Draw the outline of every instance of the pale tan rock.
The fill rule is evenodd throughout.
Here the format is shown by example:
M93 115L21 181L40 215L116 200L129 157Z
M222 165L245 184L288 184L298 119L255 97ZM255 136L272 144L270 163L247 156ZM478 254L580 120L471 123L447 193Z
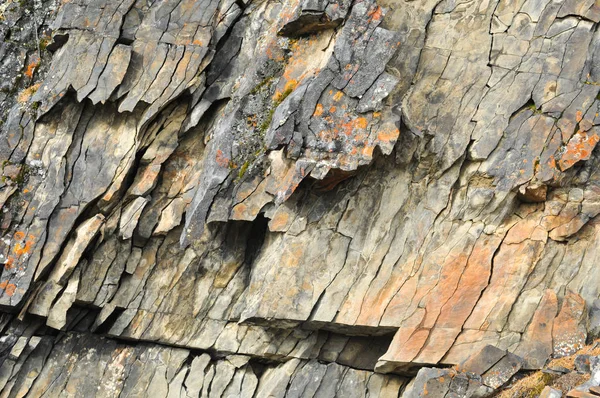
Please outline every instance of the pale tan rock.
M181 223L182 218L186 204L183 198L176 198L162 211L159 222L154 231L154 234L159 235L164 235L177 226Z
M119 225L119 235L122 239L126 240L131 238L136 227L140 216L145 206L148 204L149 200L148 198L139 197L135 199L124 208L121 214Z

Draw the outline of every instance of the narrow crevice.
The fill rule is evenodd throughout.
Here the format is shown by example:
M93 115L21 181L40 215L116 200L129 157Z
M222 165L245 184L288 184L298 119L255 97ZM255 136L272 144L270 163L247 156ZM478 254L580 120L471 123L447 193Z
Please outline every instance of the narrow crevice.
M252 222L246 243L244 258L244 263L248 265L252 265L259 255L268 231L268 225L269 219L266 218L262 212Z
M115 323L124 312L126 310L123 308L115 307L110 315L105 319L103 323L98 326L94 331L93 329L93 334L102 335L107 335Z

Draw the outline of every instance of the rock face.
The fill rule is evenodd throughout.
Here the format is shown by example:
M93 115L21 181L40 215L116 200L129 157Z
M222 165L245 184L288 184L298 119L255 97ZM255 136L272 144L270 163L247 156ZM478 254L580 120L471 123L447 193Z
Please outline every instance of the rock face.
M424 396L483 396L502 386L515 372L542 368L548 359L575 354L597 330L600 281L600 154L595 148L600 138L600 3L586 0L475 0L470 2L387 0L294 0L282 2L242 0L122 0L8 1L0 5L0 235L1 396L87 396L226 397L327 397ZM435 369L469 363L468 369Z

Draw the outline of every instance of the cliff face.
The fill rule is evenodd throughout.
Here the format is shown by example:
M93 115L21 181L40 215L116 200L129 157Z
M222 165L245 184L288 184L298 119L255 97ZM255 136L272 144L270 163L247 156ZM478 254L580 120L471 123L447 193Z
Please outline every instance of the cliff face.
M285 396L359 397L394 396L488 396L517 371L542 368L549 359L573 354L597 333L596 309L600 286L600 154L594 149L600 138L600 3L589 0L423 0L294 0L282 2L243 0L74 0L33 2L12 0L0 5L0 164L0 233L2 353L0 375L3 396L150 396L154 397ZM424 369L407 385L421 367L444 368L458 363L480 375L445 369ZM484 356L490 366L472 365Z

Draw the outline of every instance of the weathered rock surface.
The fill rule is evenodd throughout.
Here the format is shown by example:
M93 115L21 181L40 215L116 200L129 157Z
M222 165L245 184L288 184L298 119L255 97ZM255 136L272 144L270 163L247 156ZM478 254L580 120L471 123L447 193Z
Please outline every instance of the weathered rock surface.
M106 396L399 396L483 396L504 385L517 371L543 368L549 359L575 354L598 329L600 214L600 30L600 4L585 0L475 0L471 2L383 0L297 0L282 2L239 0L76 0L59 3L10 0L0 5L0 231L2 359L0 378L4 396L57 396L61 393ZM463 372L447 366L470 364Z
M350 368L334 363L324 364L314 360L303 360L295 359L279 365L267 365L259 363L247 356L236 355L214 358L207 354L195 354L186 349L147 344L128 345L94 335L78 333L68 333L60 337L29 335L25 333L18 338L13 346L3 344L7 354L1 369L4 396L58 396L65 393L75 396L109 397L118 395L129 396L174 397L241 397L264 396L277 397L324 396L333 397L368 396L397 397L406 380L398 376L377 374L370 371Z

